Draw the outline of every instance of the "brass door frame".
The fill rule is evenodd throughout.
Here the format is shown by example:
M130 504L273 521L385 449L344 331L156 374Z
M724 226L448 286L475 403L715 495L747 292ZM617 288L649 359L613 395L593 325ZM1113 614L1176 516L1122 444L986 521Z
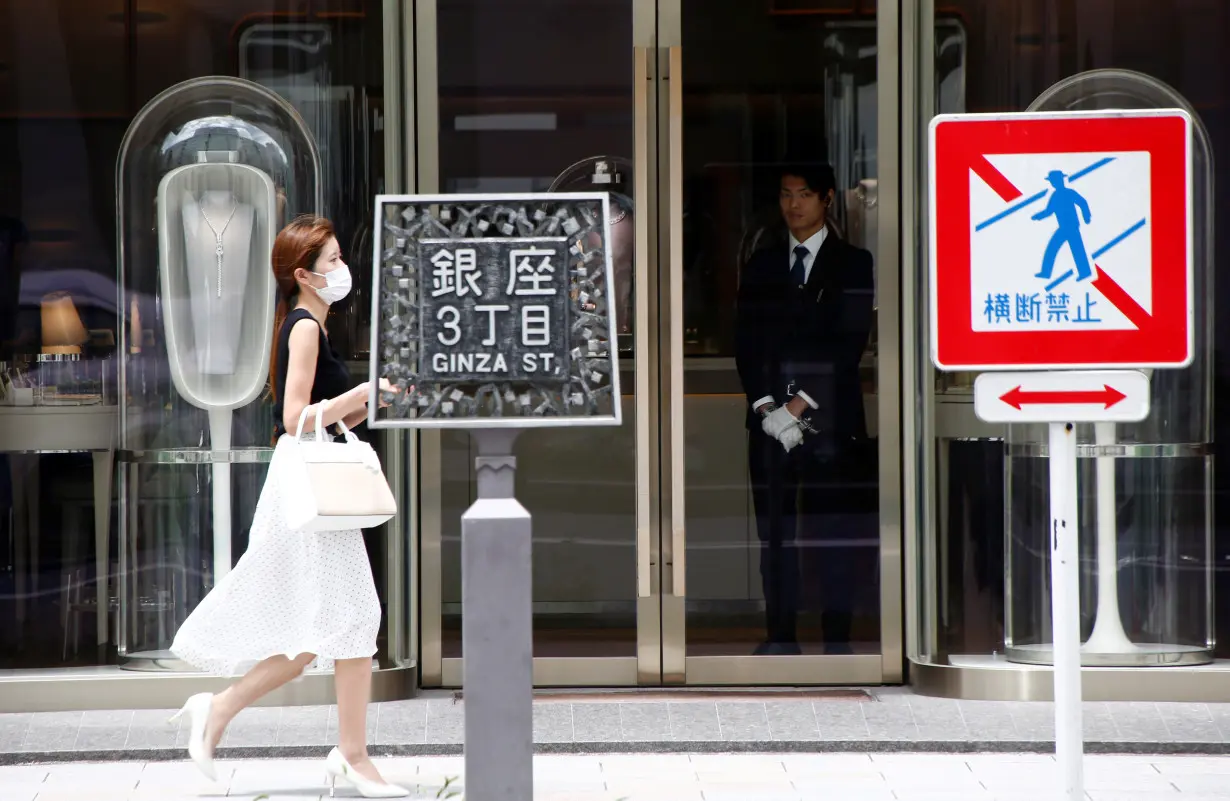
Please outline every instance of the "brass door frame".
M653 100L657 66L653 58L657 9L654 0L633 0L633 42L628 54L634 65L634 286L638 287L634 300L636 427L636 603L637 637L636 656L597 658L534 658L535 685L560 686L612 686L661 683L662 668L659 524L660 495L657 490L661 465L656 444L659 430L658 409L649 400L658 384L655 327L658 299L643 288L656 286L657 193L648 184L656 169L656 149L650 144L656 116ZM442 450L440 430L416 431L410 451L418 455L419 595L421 644L419 648L422 682L427 687L461 686L464 659L442 657ZM409 5L404 36L413 73L406 84L415 88L406 105L415 109L413 139L406 147L413 154L412 187L416 193L439 193L439 92L436 0L403 0Z
M879 228L878 233L879 316L878 405L879 410L881 651L880 655L777 657L686 657L686 557L684 448L682 241L683 53L680 0L633 0L634 133L635 283L636 596L637 644L635 657L534 659L535 684L556 686L596 686L678 684L867 684L900 682L903 678L901 361L900 300L900 128L899 29L901 0L879 0L877 38ZM442 658L441 432L426 430L411 435L409 451L418 455L417 505L421 675L424 686L460 686L463 660ZM419 193L439 192L439 122L436 0L405 0L406 107L415 111L405 146L408 182Z

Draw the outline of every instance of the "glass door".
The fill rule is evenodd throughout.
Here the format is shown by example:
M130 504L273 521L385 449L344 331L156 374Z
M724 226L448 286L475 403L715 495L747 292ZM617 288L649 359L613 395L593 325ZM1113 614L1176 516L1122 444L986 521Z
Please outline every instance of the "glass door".
M895 323L896 301L896 265L883 265L879 257L882 100L896 107L895 83L881 84L876 3L853 0L662 0L659 19L659 254L661 259L663 430L663 668L665 680L701 684L876 683L894 677L881 643L900 641L900 594L895 521L882 519L881 508L896 509L898 454ZM776 427L800 415L808 427L794 447L791 432L774 435Z
M518 441L518 497L534 517L535 681L542 686L877 683L901 677L896 254L880 254L880 225L896 234L896 51L895 11L890 4L848 0L836 14L827 0L627 0L429 0L414 4L416 191L425 192L609 190L621 216L613 229L625 423L620 429L527 431ZM791 274L786 196L823 206L828 242L809 263L819 313L801 325L828 332L806 356L820 373L836 371L840 386L823 378L798 387L816 400L813 440L792 455L761 433L736 356L740 333L756 329L740 311L740 287L753 262L775 281ZM457 686L462 682L460 516L474 498L473 454L467 434L424 432L417 435L423 675L425 686ZM781 361L779 351L762 350L741 361L758 369ZM821 358L839 330L844 355L839 364ZM748 456L754 446L775 465L771 474ZM759 526L755 500L772 487L774 510L762 503ZM767 389L784 405L790 386ZM766 306L765 320L783 316Z
M649 410L654 326L649 325L648 223L640 205L646 190L649 90L647 70L654 6L633 0L436 0L415 3L418 192L485 192L610 191L612 200L612 230L624 424L618 428L526 430L517 441L517 497L533 516L533 599L535 682L543 686L609 686L660 682L659 607L639 554L648 553L655 534L650 509L658 501L650 488L657 461L656 412ZM474 450L467 432L419 433L423 681L426 686L460 686L463 671L460 543L462 514L475 498Z

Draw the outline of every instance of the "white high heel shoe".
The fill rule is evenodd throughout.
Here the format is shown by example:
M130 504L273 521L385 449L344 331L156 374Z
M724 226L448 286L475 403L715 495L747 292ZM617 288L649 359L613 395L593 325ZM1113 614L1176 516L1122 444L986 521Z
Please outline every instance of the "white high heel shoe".
M399 786L370 780L359 774L354 769L347 761L338 748L334 748L327 756L326 765L330 795L334 797L336 780L340 778L352 784L363 798L399 798L408 796L410 791Z
M184 707L171 717L169 722L175 722L187 712L190 722L188 749L189 756L206 777L213 781L217 780L214 766L212 749L206 745L206 730L213 694L209 693L199 693L187 699Z

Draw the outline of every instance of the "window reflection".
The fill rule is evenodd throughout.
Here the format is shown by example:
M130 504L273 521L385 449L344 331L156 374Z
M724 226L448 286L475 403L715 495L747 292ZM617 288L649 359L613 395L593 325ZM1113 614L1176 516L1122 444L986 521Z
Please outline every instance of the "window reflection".
M634 284L633 279L634 227L632 165L629 159L606 156L596 156L582 160L563 171L552 183L548 190L554 192L583 192L608 191L611 197L611 247L615 300L613 306L616 316L620 352L630 353L632 349Z
M685 47L685 110L687 121L685 152L684 225L685 349L689 356L733 356L733 319L740 267L757 250L774 241L785 241L785 231L777 208L778 168L784 160L830 163L837 176L837 192L833 215L834 230L851 243L875 253L878 228L876 139L877 133L876 29L873 19L802 26L788 35L774 31L773 52L788 52L803 46L818 63L801 73L792 71L797 65L783 61L778 78L762 88L753 74L724 75L724 69L708 64L707 42ZM874 381L875 334L865 357L868 381Z
M941 4L934 23L934 51L927 55L935 66L935 112L1022 112L1046 90L1068 77L1091 70L1112 68L1136 71L1167 83L1193 105L1208 130L1214 153L1214 187L1225 193L1225 160L1216 158L1227 139L1225 30L1230 20L1230 6L1223 3L1127 0L1050 4L1038 2L1003 3L996 0L954 0ZM923 376L934 376L934 384L915 388L920 393L935 389L936 540L934 593L938 655L991 653L1002 648L1004 640L1004 442L1005 427L979 426L972 413L955 411L970 406L973 373L943 374L931 371L929 355L921 348L915 355ZM1230 589L1225 571L1215 573L1218 640L1225 643ZM1229 212L1223 198L1214 199L1214 229L1220 229ZM1212 312L1215 322L1224 314L1225 286L1217 285ZM1224 476L1214 473L1214 503L1225 504ZM1224 552L1230 534L1216 529L1214 553ZM1215 325L1214 348L1227 344L1225 325ZM1214 440L1225 435L1223 417L1214 416ZM919 285L926 286L926 257L917 264ZM924 299L919 298L916 318L921 326L926 319ZM1214 382L1223 380L1224 366L1216 360ZM1133 558L1125 537L1123 559ZM925 160L917 165L925 187ZM924 137L928 119L916 120ZM1218 509L1213 519L1224 519L1225 509Z
M736 371L736 330L759 327L738 316L741 287L763 286L779 262L783 283L791 265L781 197L784 165L811 175L831 174L835 180L833 203L825 209L831 236L875 255L878 232L878 83L875 15L864 3L853 14L818 14L810 3L779 16L763 4L693 0L683 3L683 229L687 558L687 655L874 653L879 650L878 501L876 394L877 351L874 268L860 293L870 315L854 309L842 280L825 287L828 319L860 317L850 357L824 364L841 375L816 411L848 440L820 455L804 448L784 456L781 443L761 433L759 417L750 416L746 364L778 365L783 354L770 343L744 344ZM784 297L766 289L758 306L774 341L791 335L776 320L794 311ZM848 274L847 250L835 246L814 261L815 276ZM771 389L784 404L789 385ZM836 341L831 329L818 335Z
M635 381L631 378L633 338L646 333L633 330L633 297L645 288L632 286L633 194L632 0L593 0L581 4L554 0L438 0L439 101L439 189L445 193L576 191L608 191L611 195L613 250L622 378L623 425L616 428L528 429L517 439L517 497L534 516L534 652L537 657L630 656L636 654L635 549ZM460 517L475 496L470 437L462 431L442 434L442 648L445 659L461 656ZM425 541L438 533L424 531Z
M130 358L140 374L129 392L147 413L150 441L204 443L205 417L179 399L168 376L155 253L129 254L144 269L140 282L129 277L133 306L117 309L115 174L120 142L140 107L169 86L204 75L242 75L284 94L307 121L326 159L326 213L334 217L359 288L368 279L370 196L382 188L382 4L373 0L325 0L291 12L275 0L186 0L146 9L116 1L42 0L36 3L0 4L6 50L0 58L0 375L17 376L18 388L56 402L61 425L41 414L23 431L67 430L64 419L83 420L90 409L113 422L117 414L116 360ZM0 450L0 669L115 663L119 549L114 500L95 498L114 452L16 453ZM170 566L151 582L145 601L182 617L198 597L211 555L194 532L209 527L209 469L177 468L172 471L147 470L140 485L149 545L142 559ZM360 291L340 312L334 339L351 357L362 355L368 303ZM235 468L235 554L240 553L263 470ZM236 415L236 445L268 444L268 405L257 401ZM166 620L149 610L150 643L165 639ZM0 377L0 415L19 413L8 403L13 382ZM96 547L94 505L111 533L103 548ZM382 544L375 538L375 575L383 581ZM129 353L117 353L121 324L129 331ZM62 313L68 305L46 299L67 296L80 326ZM0 448L15 442L0 416ZM45 348L79 348L79 354L41 354ZM49 345L47 331L72 331ZM99 597L109 625L99 629ZM106 431L107 421L81 430ZM54 406L35 402L35 413Z

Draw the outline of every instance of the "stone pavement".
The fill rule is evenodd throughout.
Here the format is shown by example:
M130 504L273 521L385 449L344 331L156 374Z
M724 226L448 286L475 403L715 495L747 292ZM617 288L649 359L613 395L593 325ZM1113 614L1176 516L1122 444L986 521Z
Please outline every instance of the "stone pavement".
M540 754L679 753L809 753L838 752L895 753L914 751L959 753L1016 752L1046 753L1053 749L1053 704L956 701L916 696L907 688L876 688L852 691L654 691L539 694L535 704L535 740ZM169 710L110 711L0 714L0 765L59 761L182 760L188 723L168 724ZM1089 753L1230 755L1230 704L1100 703L1085 704L1085 737ZM388 756L448 756L462 753L464 703L449 692L430 692L410 701L373 704L369 717L369 738L373 754ZM240 715L226 733L218 755L233 758L321 758L337 740L335 707L253 707Z
M1033 801L1056 798L1057 764L1049 756L1010 754L981 755L843 754L719 755L650 755L538 756L535 761L535 801L818 801ZM63 763L50 765L0 767L0 801L180 801L210 797L276 801L328 798L321 760L220 761L218 783L209 782L188 762ZM1230 757L1142 756L1091 756L1086 759L1087 801L1230 801ZM416 799L438 798L447 780L463 774L460 757L404 757L379 760L384 776L414 789ZM353 790L338 786L338 797L357 797Z

